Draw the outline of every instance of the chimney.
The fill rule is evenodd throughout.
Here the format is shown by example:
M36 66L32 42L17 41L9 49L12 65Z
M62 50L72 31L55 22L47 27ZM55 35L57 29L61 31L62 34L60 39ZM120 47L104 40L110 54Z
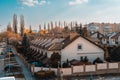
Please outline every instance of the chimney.
M77 36L79 35L75 32L71 32L70 35L70 40L71 40Z

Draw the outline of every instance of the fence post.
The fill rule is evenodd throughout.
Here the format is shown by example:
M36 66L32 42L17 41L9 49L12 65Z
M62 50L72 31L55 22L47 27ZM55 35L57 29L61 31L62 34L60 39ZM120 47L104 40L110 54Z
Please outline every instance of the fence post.
M97 64L95 64L95 65L96 75L97 73Z
M73 65L71 65L71 72L73 75Z
M118 69L120 73L120 62L118 62Z
M109 62L107 62L107 73L109 73Z
M86 71L85 72L86 68L86 66L87 65L83 64L84 69L84 73L83 71L84 75Z

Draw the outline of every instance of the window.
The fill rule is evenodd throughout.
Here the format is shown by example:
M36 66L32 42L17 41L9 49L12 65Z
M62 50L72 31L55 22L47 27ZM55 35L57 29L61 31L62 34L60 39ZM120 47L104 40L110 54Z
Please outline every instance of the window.
M78 50L82 50L82 45L80 44L78 44Z

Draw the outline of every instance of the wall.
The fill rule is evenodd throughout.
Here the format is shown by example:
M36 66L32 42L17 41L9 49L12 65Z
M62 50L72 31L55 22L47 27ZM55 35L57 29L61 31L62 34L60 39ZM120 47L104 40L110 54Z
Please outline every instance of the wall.
M118 43L120 46L120 35L118 38Z
M94 75L99 74L114 73L120 73L120 63L99 63L101 64L89 65L85 65L73 66L69 68L61 68L60 70L56 68L46 68L38 67L34 67L34 69L33 68L32 66L31 69L32 73L33 71L34 70L34 72L36 72L42 70L51 70L55 71L56 76L58 73L58 71L61 71L61 73L63 76L78 75L78 74L81 75L89 75L90 73Z
M95 45L85 39L81 37L80 37L74 41L62 50L62 61L66 61L67 59L72 60L72 59L76 59L80 60L80 57L83 56L87 56L90 61L93 62L93 60L94 60L98 57L100 57L103 61L104 59L104 51L102 49ZM78 44L81 44L82 46L82 50L78 50L77 48Z

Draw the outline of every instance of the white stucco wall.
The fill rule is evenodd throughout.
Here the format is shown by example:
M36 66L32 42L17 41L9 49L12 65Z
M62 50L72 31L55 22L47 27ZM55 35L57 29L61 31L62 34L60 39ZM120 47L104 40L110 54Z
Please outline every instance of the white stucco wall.
M110 46L117 45L115 43L115 39L109 38L109 44Z
M47 51L47 57L50 58L53 53L53 51Z
M109 63L108 66L109 69L118 69L119 68L119 64L117 63Z
M102 44L107 44L107 40L106 39L102 39Z
M74 41L62 50L62 61L66 61L68 58L70 60L75 59L80 60L81 55L82 56L84 56L82 57L87 56L90 62L94 62L92 61L94 60L98 57L100 57L103 61L104 59L104 51L100 48L90 42L85 39L81 37L80 37ZM78 44L81 44L82 46L82 50L78 50L77 46L78 48Z

